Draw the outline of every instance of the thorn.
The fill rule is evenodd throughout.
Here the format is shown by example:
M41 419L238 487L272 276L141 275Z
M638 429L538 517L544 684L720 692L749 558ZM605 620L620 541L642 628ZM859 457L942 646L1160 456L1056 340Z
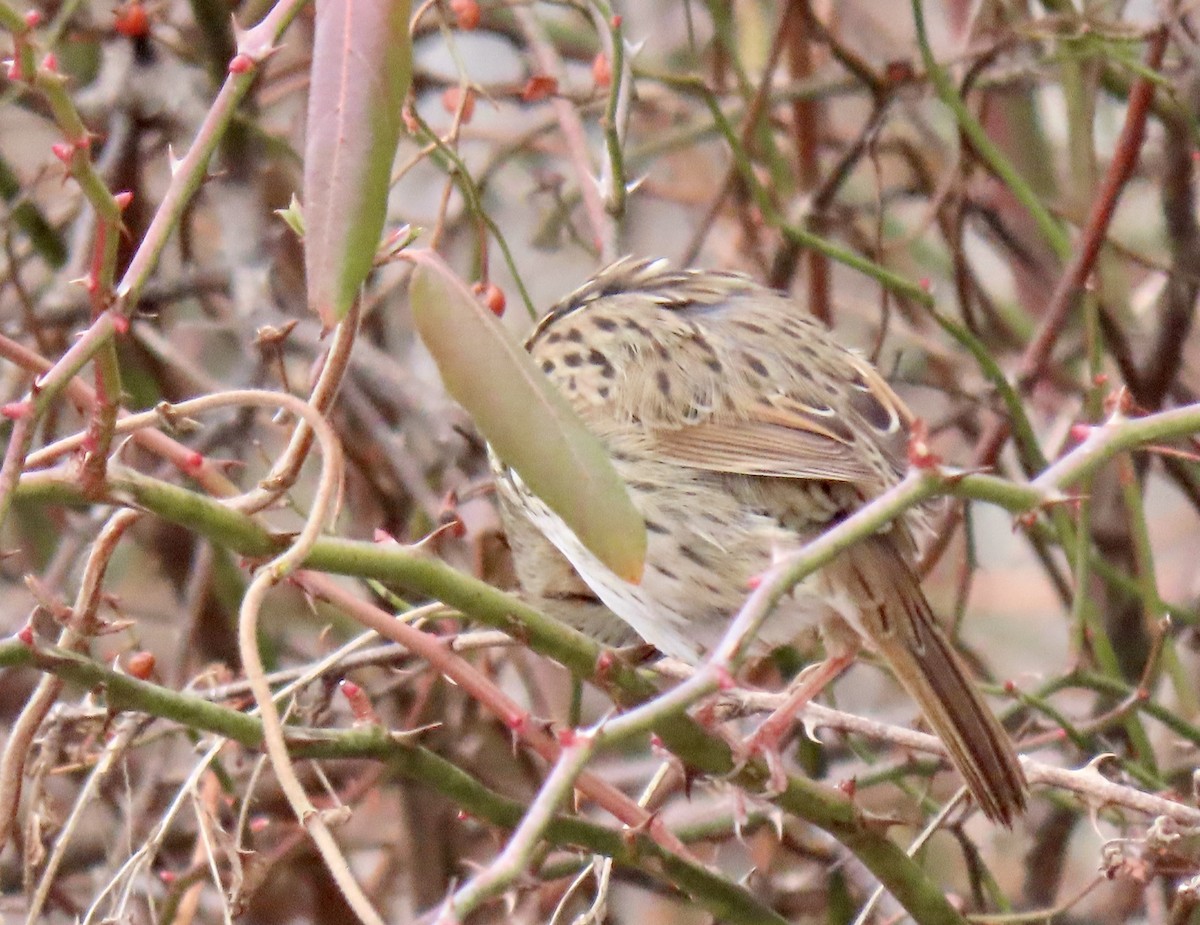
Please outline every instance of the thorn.
M908 446L908 460L913 467L922 470L930 470L935 469L941 464L941 458L933 451L928 442L928 428L924 420L918 419L912 423Z
M25 400L21 401L7 403L0 407L0 416L12 420L19 420L27 417L32 413L33 407L31 402Z

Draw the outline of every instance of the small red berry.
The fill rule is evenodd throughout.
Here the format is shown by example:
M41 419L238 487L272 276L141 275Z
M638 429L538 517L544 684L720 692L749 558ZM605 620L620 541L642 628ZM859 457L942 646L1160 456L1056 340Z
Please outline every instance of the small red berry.
M117 33L131 39L142 38L148 35L150 31L150 20L144 5L138 0L131 0L116 9L114 27Z
M238 53L230 62L228 68L229 73L236 75L241 75L250 72L255 66L253 59L249 55L242 53Z
M494 284L489 283L484 293L484 302L491 312L499 317L503 315L506 307L506 298L503 291L499 287Z
M24 15L24 23L28 29L34 29L41 25L44 20L40 11L35 9L30 9Z
M451 0L450 7L455 17L457 28L467 31L474 30L479 26L481 18L481 9L477 0Z
M151 652L143 650L135 653L128 659L127 668L129 675L140 680L147 680L152 676L156 663L155 656Z
M503 315L506 305L506 298L502 290L493 284L478 281L472 285L472 292L498 317Z

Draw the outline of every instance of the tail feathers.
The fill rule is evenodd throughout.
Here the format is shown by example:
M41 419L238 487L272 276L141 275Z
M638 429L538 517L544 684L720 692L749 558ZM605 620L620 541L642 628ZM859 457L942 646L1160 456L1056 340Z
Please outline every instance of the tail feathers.
M911 567L887 536L869 539L845 553L837 564L844 589L859 607L862 625L945 746L954 765L962 775L974 799L989 819L1008 826L1026 807L1027 783L1010 739L973 684L965 665L933 614Z

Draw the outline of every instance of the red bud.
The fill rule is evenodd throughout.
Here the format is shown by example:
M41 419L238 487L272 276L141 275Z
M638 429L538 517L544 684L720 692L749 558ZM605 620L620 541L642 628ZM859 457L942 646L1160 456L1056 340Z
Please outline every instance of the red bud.
M593 81L597 88L606 88L610 86L612 81L612 74L611 65L607 56L604 52L600 52L594 57L592 68Z

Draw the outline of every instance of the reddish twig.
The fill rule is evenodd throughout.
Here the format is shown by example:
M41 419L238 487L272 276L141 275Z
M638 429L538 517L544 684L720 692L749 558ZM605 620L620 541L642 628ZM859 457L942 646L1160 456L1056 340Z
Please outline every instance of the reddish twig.
M1146 123L1154 96L1155 85L1148 77L1139 77L1131 90L1125 120L1113 157L1092 207L1074 257L1064 271L1047 304L1044 316L1038 330L1021 357L1016 376L1018 389L1026 394L1040 376L1067 321L1076 295L1085 287L1105 239L1119 199L1137 164L1144 139ZM1009 433L1009 421L1000 418L990 426L979 442L972 462L974 466L993 465ZM1155 32L1150 41L1145 63L1148 68L1157 70L1161 65L1168 37L1164 26Z

